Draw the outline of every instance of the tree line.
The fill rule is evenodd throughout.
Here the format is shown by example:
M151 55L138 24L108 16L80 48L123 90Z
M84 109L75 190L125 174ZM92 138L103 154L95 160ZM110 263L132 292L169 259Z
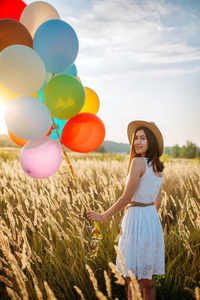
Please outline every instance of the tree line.
M187 141L186 144L181 147L177 144L172 147L165 147L164 152L164 154L168 154L170 156L174 158L200 158L200 148L194 143L190 141Z

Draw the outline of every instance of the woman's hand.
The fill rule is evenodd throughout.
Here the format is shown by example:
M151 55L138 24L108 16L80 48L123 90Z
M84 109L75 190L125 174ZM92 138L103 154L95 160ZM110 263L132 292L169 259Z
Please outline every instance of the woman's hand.
M87 217L92 221L98 222L102 222L103 220L103 216L100 214L94 211L86 211Z

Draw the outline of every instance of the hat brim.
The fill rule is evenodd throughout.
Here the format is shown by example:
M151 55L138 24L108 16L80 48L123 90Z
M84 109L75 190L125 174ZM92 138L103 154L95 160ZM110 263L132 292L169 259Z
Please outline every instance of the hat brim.
M135 120L137 121L133 121L128 124L127 133L130 145L132 141L132 138L137 128L141 126L147 127L149 129L153 132L156 138L158 145L158 152L160 157L162 155L164 146L163 137L160 131L156 125L152 122L143 121L139 120Z

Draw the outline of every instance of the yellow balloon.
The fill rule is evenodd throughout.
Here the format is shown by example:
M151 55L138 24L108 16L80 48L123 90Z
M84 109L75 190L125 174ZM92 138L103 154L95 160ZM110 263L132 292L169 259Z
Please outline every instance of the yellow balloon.
M0 81L0 102L4 104L5 105L7 104L15 98L20 96L20 95L13 93L4 87ZM31 96L35 97L39 99L39 93L37 92L31 95Z
M85 102L83 107L80 113L86 112L88 113L97 114L97 113L99 109L100 103L99 98L95 91L88 87L84 87L86 96L85 98Z
M31 96L35 97L39 99L39 93L37 92L31 95Z
M19 96L18 94L13 93L4 87L0 81L0 102L2 102L4 104L8 104L10 101Z

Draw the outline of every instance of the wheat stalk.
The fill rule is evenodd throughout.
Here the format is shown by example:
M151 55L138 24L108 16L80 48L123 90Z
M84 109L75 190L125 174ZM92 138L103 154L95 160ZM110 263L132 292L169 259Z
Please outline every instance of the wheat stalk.
M117 254L119 258L122 269L124 276L126 276L126 270L124 261L123 257L121 253L116 245L114 245L114 248L117 253Z
M46 291L47 297L48 300L57 300L57 299L54 294L52 290L50 288L47 282L45 280L44 282L44 286Z
M85 300L84 296L81 290L76 286L74 286L74 288L79 295L80 295L81 299L81 300Z
M129 270L128 272L130 276L132 286L132 290L131 291L133 299L138 300L142 300L142 298L139 285L136 278L135 277L133 273Z
M34 285L34 286L38 300L43 300L43 296L38 284L38 280L36 276L30 266L30 264L28 264L27 267L28 270L32 277L32 278Z
M9 296L12 300L21 300L21 299L17 293L15 291L8 287L6 287L6 290Z
M111 300L112 296L111 281L105 269L104 271L104 275L106 286L107 293L109 298L110 298Z
M0 281L6 284L7 286L12 287L13 287L13 283L5 277L1 275L0 276Z
M200 288L198 287L196 287L195 290L195 295L197 300L200 300Z
M90 269L89 265L85 264L87 265L85 265L90 277L90 279L93 285L95 291L95 293L97 289L98 291L98 283L91 268Z
M125 281L121 275L120 274L117 268L116 269L116 265L111 262L108 263L108 264L111 269L112 273L113 273L117 280L117 281L114 282L121 285L125 285Z

